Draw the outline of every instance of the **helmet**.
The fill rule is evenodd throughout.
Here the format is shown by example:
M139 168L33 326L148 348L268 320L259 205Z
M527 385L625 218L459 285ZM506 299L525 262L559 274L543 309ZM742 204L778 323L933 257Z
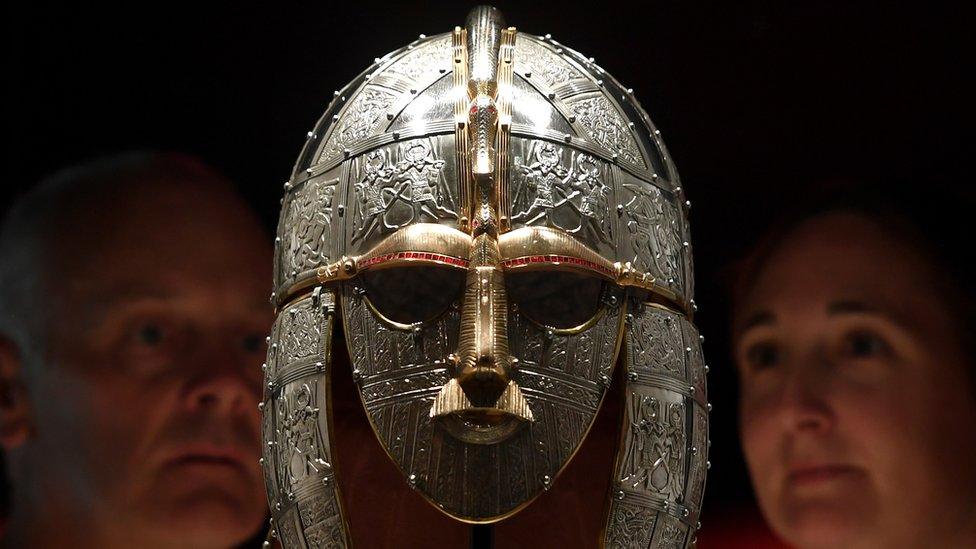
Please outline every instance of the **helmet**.
M608 509L604 546L683 547L692 540L702 499L708 443L705 374L698 333L691 320L694 307L687 207L677 173L656 129L631 93L592 61L551 39L506 28L497 9L479 6L452 32L419 40L380 59L341 91L314 128L285 187L276 245L273 303L278 312L270 340L264 403L264 466L274 525L285 547L335 546L349 542L332 468L329 422L330 359L334 324L341 321L357 387L376 436L411 486L450 517L473 523L491 523L516 513L552 484L579 447L604 399L619 354L626 399Z

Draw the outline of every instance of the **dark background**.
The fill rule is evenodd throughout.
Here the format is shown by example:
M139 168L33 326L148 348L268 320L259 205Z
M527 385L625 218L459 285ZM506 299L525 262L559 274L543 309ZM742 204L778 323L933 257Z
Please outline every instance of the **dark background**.
M972 71L970 18L960 6L913 3L901 5L854 2L660 1L635 3L497 2L510 24L530 33L546 33L591 57L635 92L662 132L693 204L691 221L696 260L699 316L712 373L709 382L715 408L705 518L752 501L736 437L736 383L728 352L723 269L773 216L804 188L831 178L881 179L936 194L969 186L973 90L966 81ZM173 149L197 154L236 180L271 227L276 219L280 190L311 127L338 89L378 57L418 37L447 31L462 23L470 3L401 2L397 4L317 2L182 6L171 3L133 3L129 7L20 5L5 7L6 90L12 93L5 104L6 170L0 204L5 209L14 195L56 169L97 156L134 148Z

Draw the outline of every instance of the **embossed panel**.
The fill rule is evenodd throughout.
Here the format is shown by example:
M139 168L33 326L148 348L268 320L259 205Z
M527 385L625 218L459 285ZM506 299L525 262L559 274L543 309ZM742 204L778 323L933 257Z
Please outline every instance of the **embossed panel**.
M679 211L672 198L655 186L619 172L614 173L619 176L617 191L619 203L619 239L618 256L621 261L630 262L638 268L649 271L665 286L683 294L682 229Z
M419 84L428 82L439 77L450 69L452 52L450 34L445 33L429 39L411 49L381 73L385 76L395 76Z
M655 532L652 546L656 549L683 549L686 547L689 527L671 516L663 515L655 526Z
M709 448L708 419L708 413L704 407L696 403L693 410L692 441L692 459L685 499L686 505L694 511L700 511L703 497L707 469Z
M685 344L684 348L688 363L687 367L688 371L688 381L691 386L695 387L696 398L707 402L707 392L705 366L701 345L701 337L697 328L694 324L683 319L681 323L682 327Z
M340 186L341 170L337 168L300 184L287 194L284 200L279 221L276 242L275 287L279 288L288 282L292 282L302 274L334 260L336 234L335 205Z
M646 170L646 163L628 124L616 109L612 102L601 93L574 96L566 100L567 105L576 120L586 131L589 138L612 153L618 155L619 159L642 170Z
M589 247L609 257L613 256L615 232L614 220L611 216L612 185L608 164L591 154L566 146L542 140L513 138L511 164L512 182L512 228L527 226L546 226L561 229L575 236Z
M679 395L669 391L642 388L631 390L627 395L627 417L629 423L626 427L629 444L625 447L619 481L626 489L659 495L667 501L682 501L685 477L686 423L685 400Z
M446 75L410 101L402 110L391 123L387 131L415 132L423 132L433 124L440 122L452 122L454 115L454 104L457 98L453 92L453 79Z
M386 115L389 109L399 97L400 93L390 89L373 85L366 85L349 103L342 113L336 124L331 127L329 136L326 140L319 155L318 163L328 164L343 158L344 151L352 149L378 131L387 120Z
M455 171L454 154L453 136L437 136L399 142L375 149L352 160L348 203L351 215L346 224L347 253L355 253L368 249L387 235L403 227L420 222L438 222L456 226L458 219L458 183Z
M633 315L627 339L628 349L635 373L665 376L673 379L684 386L687 379L686 359L683 328L684 322L681 315L664 309L651 306L645 306L638 314Z
M614 503L612 511L607 528L605 544L606 549L623 549L644 548L648 547L654 530L654 526L658 516L656 511L640 503L619 501Z
M520 76L516 76L513 80L512 87L512 122L514 126L520 126L534 132L542 134L548 131L553 131L563 135L576 133L562 113L558 111L547 97L542 95Z
M585 77L580 71L542 43L533 37L521 32L516 39L514 71L523 76L540 81L540 84L546 88L551 89L577 79L584 79Z

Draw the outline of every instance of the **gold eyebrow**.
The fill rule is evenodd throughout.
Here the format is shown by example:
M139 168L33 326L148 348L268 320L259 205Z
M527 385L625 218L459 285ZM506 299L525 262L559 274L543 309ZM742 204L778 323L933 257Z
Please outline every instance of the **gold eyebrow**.
M651 274L636 268L628 262L612 262L567 233L547 227L524 227L499 235L498 243L502 269L508 270L531 270L542 266L594 273L622 287L634 287L649 291L655 297L686 313L690 308L681 296L669 288L662 286ZM344 256L336 261L318 268L314 277L288 289L288 294L316 285L353 279L366 269L381 269L424 264L468 270L473 239L469 234L448 226L429 223L418 223L404 228L390 235L364 254L357 256Z

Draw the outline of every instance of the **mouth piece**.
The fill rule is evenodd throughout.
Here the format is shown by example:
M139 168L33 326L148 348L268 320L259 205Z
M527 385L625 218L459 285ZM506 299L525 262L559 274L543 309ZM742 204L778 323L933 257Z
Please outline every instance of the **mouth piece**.
M477 407L472 404L456 379L452 378L439 392L430 411L430 417L440 420L449 433L462 441L477 444L494 444L504 440L513 434L525 423L534 421L533 414L522 392L514 381L510 381L493 407Z

